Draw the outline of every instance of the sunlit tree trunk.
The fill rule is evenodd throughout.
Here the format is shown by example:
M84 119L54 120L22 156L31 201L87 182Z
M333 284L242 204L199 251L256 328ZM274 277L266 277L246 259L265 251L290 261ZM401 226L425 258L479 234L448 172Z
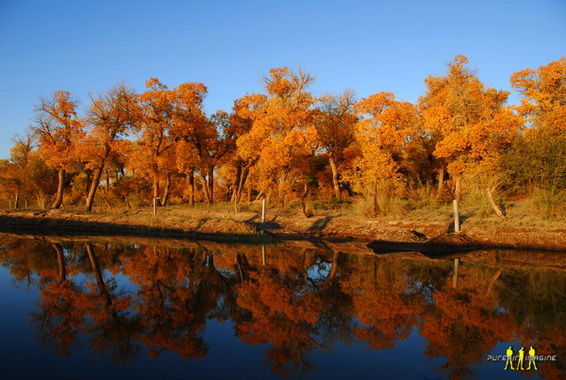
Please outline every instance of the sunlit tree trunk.
M51 206L52 209L57 209L61 206L63 198L64 182L66 169L60 168L58 170L58 182L56 196L54 201L52 205Z
M210 203L211 205L214 204L214 176L213 167L210 167L208 171L208 182L210 199Z
M235 178L233 189L230 200L232 202L236 202L237 204L237 197L239 189L240 184L240 180L242 173L242 166L238 165Z
M91 212L95 197L97 189L99 185L100 180L103 170L104 166L103 162L100 167L96 169L90 185L89 191L87 197L86 204L86 208L88 212Z
M462 200L461 199L461 176L458 176L454 178L455 183L454 198L458 201Z
M338 173L336 163L334 159L334 154L331 152L329 155L329 163L331 168L334 191L336 200L340 201L341 197L339 185L338 178Z
M155 199L159 197L160 193L159 182L157 175L154 175L152 187L153 198Z
M20 193L20 188L18 187L16 191L14 203L14 207L15 209L19 209Z
M505 216L504 212L502 210L497 204L494 200L492 190L489 188L487 188L486 191L488 199L497 216L501 218L504 218Z
M207 179L205 174L203 170L201 168L201 177L203 184L202 183L203 190L206 200L208 204L212 204L212 201L210 192L210 188L208 183L208 179Z
M306 181L304 185L304 190L301 196L302 211L304 216L307 218L309 218L310 217L307 212L306 207L306 198L308 194L308 184Z
M171 185L171 175L172 174L168 173L166 179L166 181L163 195L161 199L161 206L165 206L167 204L170 193Z

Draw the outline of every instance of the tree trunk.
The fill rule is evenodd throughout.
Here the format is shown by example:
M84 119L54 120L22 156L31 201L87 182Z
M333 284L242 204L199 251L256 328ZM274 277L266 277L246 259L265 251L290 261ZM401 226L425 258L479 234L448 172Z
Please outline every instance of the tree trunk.
M488 199L491 205L498 217L503 218L505 217L505 214L497 204L494 200L492 192L493 191L489 188L486 189Z
M14 207L15 209L19 209L20 193L20 188L17 188L15 196Z
M446 170L444 165L442 165L439 172L438 180L437 197L439 197L442 195L444 188L445 170Z
M88 169L84 172L86 172L86 176L87 176L86 181L86 185L85 192L83 193L87 194L89 193L89 189L91 184L92 172L92 170Z
M88 212L91 212L96 192L99 185L100 179L104 168L104 164L102 163L100 167L96 170L92 179L91 183L86 202L86 208Z
M282 207L285 207L285 185L287 174L285 170L284 172L279 179L278 194L279 200L281 204Z
M211 205L214 204L214 172L213 174L214 169L212 166L208 171L208 182L210 199L210 203Z
M237 198L242 170L241 166L239 165L238 165L235 179L230 200L232 202L236 202L237 204Z
M458 177L454 177L455 183L454 198L458 201L462 200L461 199L461 176L456 176Z
M304 185L304 190L301 196L302 211L304 216L307 218L311 217L310 216L307 212L306 207L306 203L305 201L308 194L308 185L306 181Z
M329 157L329 161L332 173L332 177L334 190L336 200L340 201L341 197L339 184L338 180L338 176L337 167L334 158L334 154L330 153Z
M189 197L189 204L192 206L194 206L195 202L195 185L194 170L191 170L188 175L187 177L188 179L190 192Z
M130 203L128 199L126 194L122 194L124 200L127 205L128 209L131 209L132 208Z
M378 181L375 181L374 185L373 200L373 216L377 216L379 212L378 195L378 185L379 187Z
M247 166L242 169L237 188L236 197L237 201L241 200L241 195L243 191L244 185L245 187L246 182L249 172L249 166L248 168Z
M201 171L201 176L203 183L203 191L208 204L212 204L211 196L210 195L208 181L205 174L204 173L201 168L200 173Z
M57 188L56 197L54 201L51 206L52 209L59 209L62 203L63 197L64 184L65 176L65 169L59 167L58 172L58 183Z
M160 193L159 182L158 176L154 173L152 188L153 196L154 199L159 197Z
M164 193L161 199L161 205L162 207L166 205L167 204L170 193L171 183L171 175L169 172L167 175L166 182L165 186Z
M106 193L108 194L110 191L110 176L109 171L106 167L105 171L106 183Z

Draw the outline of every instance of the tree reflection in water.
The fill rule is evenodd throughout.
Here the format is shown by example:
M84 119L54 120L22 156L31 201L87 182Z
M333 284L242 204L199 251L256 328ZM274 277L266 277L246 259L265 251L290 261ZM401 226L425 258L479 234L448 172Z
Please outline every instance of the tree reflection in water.
M268 247L203 243L185 243L180 247L168 248L163 244L141 246L114 243L53 242L4 238L0 251L0 262L9 269L19 286L38 287L39 301L31 319L39 340L60 355L69 355L75 345L86 343L96 353L123 363L136 359L142 349L155 358L166 352L174 352L186 360L206 357L209 347L204 337L208 320L231 321L236 337L249 345L267 345L265 361L273 373L288 375L316 369L310 354L332 348L334 344L359 342L369 348L390 349L416 331L427 340L426 357L443 359L442 371L447 377L460 378L474 372L474 367L485 362L487 354L504 354L493 350L499 343L514 342L525 347L535 345L539 353L555 354L560 361L541 364L538 374L547 378L557 378L564 370L566 327L566 276L563 270L547 270L508 265L497 262L462 258L456 289L452 285L452 263L448 260L431 260L419 255L350 255L318 248L299 248L282 245Z

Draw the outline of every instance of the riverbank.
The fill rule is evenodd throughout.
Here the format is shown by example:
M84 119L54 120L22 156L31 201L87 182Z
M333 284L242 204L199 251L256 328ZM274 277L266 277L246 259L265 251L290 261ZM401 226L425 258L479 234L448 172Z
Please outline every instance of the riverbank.
M47 231L57 231L61 234L78 235L120 235L178 237L212 240L245 241L266 241L271 237L286 239L356 240L362 242L383 241L397 243L415 243L429 241L453 233L453 221L449 211L413 213L401 219L381 218L369 218L341 210L324 210L307 219L298 209L270 209L267 216L267 222L262 224L258 204L235 214L232 205L223 205L190 207L183 205L160 208L155 216L150 208L100 210L89 213L76 209L41 211L5 211L0 214L0 228L3 232L40 233ZM493 247L566 250L566 225L564 220L545 220L523 215L510 215L504 220L494 217L468 217L464 212L460 235L465 236L467 242Z

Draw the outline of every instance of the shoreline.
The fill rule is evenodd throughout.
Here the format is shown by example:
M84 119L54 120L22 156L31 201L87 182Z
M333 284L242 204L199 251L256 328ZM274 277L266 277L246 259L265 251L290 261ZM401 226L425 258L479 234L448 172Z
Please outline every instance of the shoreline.
M200 240L217 242L259 244L293 240L319 241L337 244L348 242L366 245L378 252L375 248L380 247L380 253L407 251L423 251L435 253L443 253L459 250L466 251L491 248L549 250L566 251L566 228L560 228L558 223L550 228L520 227L505 225L496 220L477 221L473 223L466 222L459 234L451 233L450 222L369 219L341 213L337 213L305 218L297 214L283 211L277 213L266 223L258 222L259 217L255 212L229 213L223 211L204 209L199 210L180 208L155 216L143 209L111 214L107 212L84 214L54 210L43 212L21 211L0 213L0 232L21 235L154 237L186 240Z

